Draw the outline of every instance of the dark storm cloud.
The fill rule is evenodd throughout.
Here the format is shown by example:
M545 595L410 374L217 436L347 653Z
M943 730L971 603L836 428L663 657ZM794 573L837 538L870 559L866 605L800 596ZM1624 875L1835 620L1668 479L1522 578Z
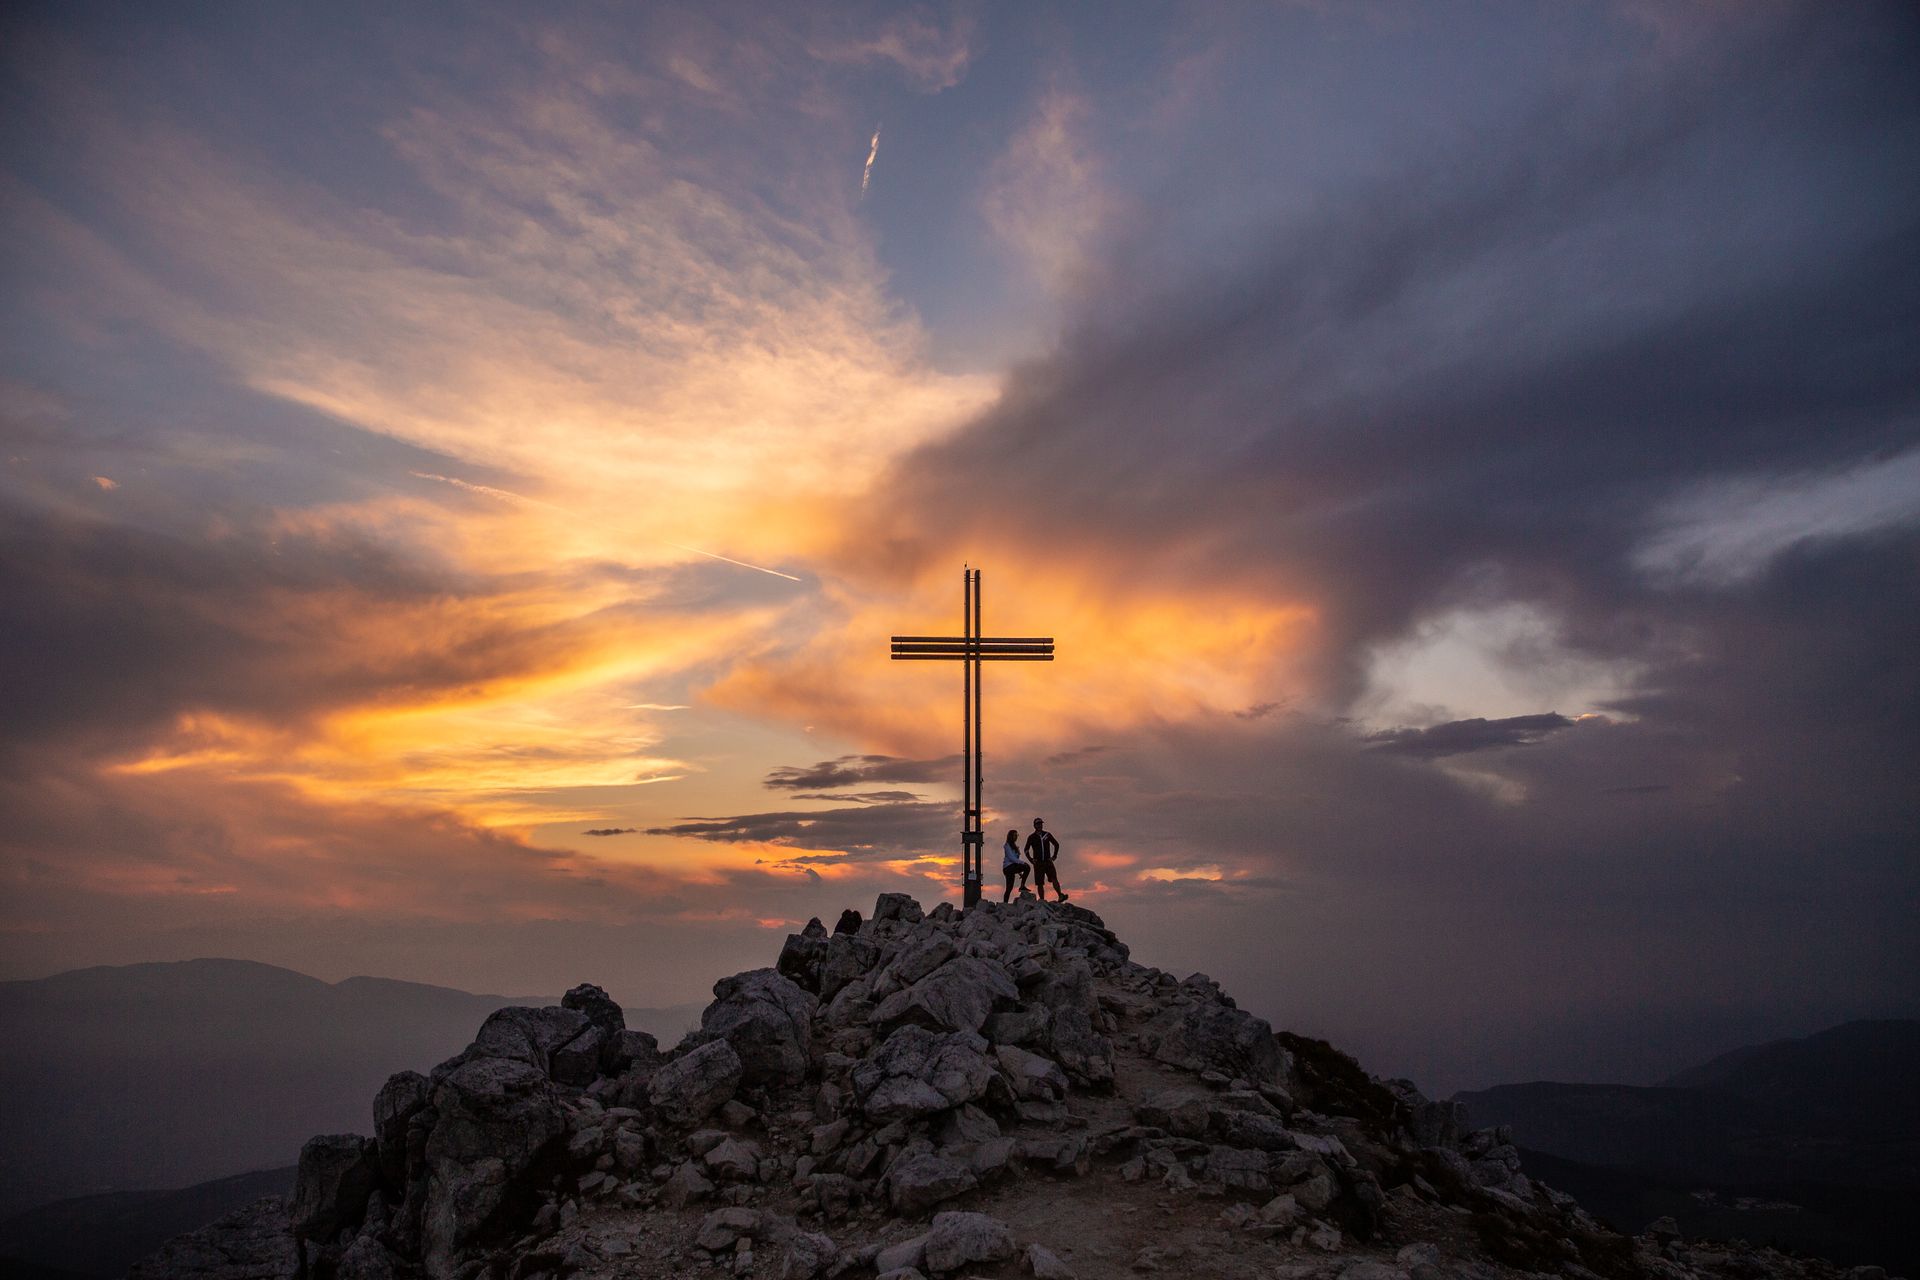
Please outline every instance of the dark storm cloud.
M1817 10L1668 82L1629 83L1542 109L1503 132L1401 172L1227 264L1190 261L1154 271L1151 243L1126 259L1142 278L1105 286L1060 352L1015 376L999 406L970 429L909 459L892 485L897 524L862 540L897 557L991 539L984 507L950 514L940 495L989 488L1022 517L1021 541L1044 543L1090 575L1115 575L1114 587L1203 575L1318 603L1326 677L1353 689L1366 644L1400 634L1422 614L1476 597L1580 598L1633 592L1626 560L1658 501L1722 472L1838 466L1919 440L1920 157L1899 139L1920 131L1914 13L1891 7L1838 17Z
M948 805L908 801L822 811L778 811L693 820L647 830L648 835L689 837L722 843L764 843L846 851L856 857L899 857L946 849L952 842L953 813Z
M272 527L236 528L215 537L186 537L26 507L0 510L0 595L8 601L9 624L0 630L0 668L11 673L4 743L99 734L123 746L191 711L209 711L290 724L316 711L386 694L453 688L535 665L567 643L558 631L459 618L459 601L478 592L474 584L429 571L371 542L347 533L297 533ZM431 646L406 635L409 619L438 631Z
M845 756L809 766L783 766L770 771L764 779L764 786L773 789L807 791L879 782L928 782L950 778L958 756L921 760L870 754Z
M1573 725L1573 721L1555 712L1497 719L1471 718L1418 729L1402 729L1382 731L1366 736L1372 750L1430 759L1478 751L1537 743L1552 733Z
M917 793L904 790L880 790L871 792L823 793L806 793L795 795L793 799L828 801L840 803L881 804L918 801L920 797Z

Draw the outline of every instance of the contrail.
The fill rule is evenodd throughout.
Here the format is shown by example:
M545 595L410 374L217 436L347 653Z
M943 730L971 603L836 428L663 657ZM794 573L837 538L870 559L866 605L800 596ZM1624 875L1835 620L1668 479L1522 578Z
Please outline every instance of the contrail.
M864 167L861 185L861 192L863 196L867 193L872 173L877 157L880 135L880 129L877 125L870 144L870 152Z
M508 490L473 483L454 477L416 471L409 471L410 476L442 483L467 491L513 504L557 511L561 509L550 504Z
M735 565L797 582L804 582L802 578L776 570L756 565L675 542L668 542L666 545Z

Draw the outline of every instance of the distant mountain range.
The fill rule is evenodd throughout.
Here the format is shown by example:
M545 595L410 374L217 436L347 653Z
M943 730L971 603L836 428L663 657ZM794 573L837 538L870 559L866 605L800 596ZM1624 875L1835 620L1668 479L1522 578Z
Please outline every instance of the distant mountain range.
M249 1171L291 1165L303 1141L316 1132L368 1131L368 1100L393 1071L425 1069L464 1048L485 1018L505 1003L552 1004L551 997L511 998L362 976L332 984L283 968L239 960L206 960L83 969L43 979L0 983L0 1218L64 1197L182 1187ZM628 1012L629 1024L672 1042L698 1017L699 1005Z
M1708 1235L1745 1234L1846 1259L1850 1255L1906 1266L1920 1265L1908 1217L1920 1174L1920 1020L1851 1022L1811 1036L1736 1049L1651 1087L1535 1082L1456 1094L1475 1125L1511 1125L1517 1145L1552 1158L1538 1175L1573 1194L1620 1228L1638 1230L1652 1217L1671 1213L1684 1229Z

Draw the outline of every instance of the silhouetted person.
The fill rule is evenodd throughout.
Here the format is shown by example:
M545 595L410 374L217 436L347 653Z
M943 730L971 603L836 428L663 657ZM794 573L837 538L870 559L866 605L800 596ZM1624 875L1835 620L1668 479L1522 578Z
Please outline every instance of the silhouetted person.
M1019 834L1017 830L1009 830L1003 849L1003 872L1005 880L1005 891L1003 895L1003 902L1009 901L1013 894L1017 877L1022 895L1026 893L1029 868L1021 859L1021 850L1018 842Z
M1059 901L1064 902L1069 898L1061 887L1055 864L1060 843L1052 834L1045 831L1043 819L1035 818L1033 831L1028 836L1025 843L1025 852L1033 868L1035 891L1044 902L1046 884L1051 881Z

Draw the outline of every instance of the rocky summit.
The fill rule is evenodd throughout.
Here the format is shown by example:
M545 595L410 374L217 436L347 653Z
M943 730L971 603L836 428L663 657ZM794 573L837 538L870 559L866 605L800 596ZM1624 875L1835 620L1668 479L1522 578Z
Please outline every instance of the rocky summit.
M1794 1277L1876 1280L1877 1268L1840 1269L1744 1244L1687 1241L1661 1223L1637 1239L1616 1234L1525 1171L1504 1130L1469 1130L1458 1105L1426 1100L1409 1082L1374 1079L1326 1043L1274 1031L1200 973L1182 979L1140 963L1091 910L1030 900L927 912L905 895L882 895L869 919L847 911L831 934L817 920L787 939L775 965L721 980L696 1032L665 1054L597 986L577 986L558 1007L499 1009L464 1051L431 1072L395 1074L373 1099L371 1135L319 1135L303 1147L293 1203L269 1199L166 1245L130 1276L248 1280L539 1280L721 1276L766 1278L1180 1277L1432 1280L1546 1275L1583 1278Z

